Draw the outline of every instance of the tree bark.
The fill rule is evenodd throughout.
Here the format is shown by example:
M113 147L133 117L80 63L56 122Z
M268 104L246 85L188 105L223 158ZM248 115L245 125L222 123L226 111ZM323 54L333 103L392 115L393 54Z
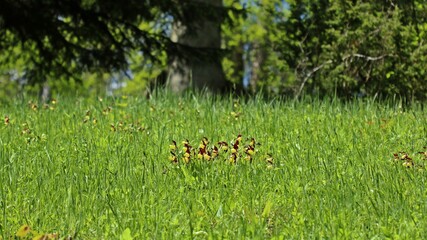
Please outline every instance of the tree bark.
M167 84L170 89L174 92L181 92L188 88L199 89L207 89L211 91L218 92L224 91L228 86L222 67L220 58L218 54L214 54L211 56L197 58L190 55L188 58L178 57L171 59L169 66L169 74ZM203 51L203 49L210 50L220 50L221 44L221 23L222 19L219 17L207 17L200 19L186 22L176 21L173 25L171 38L174 42ZM195 0L194 3L208 4L214 7L222 7L222 0ZM183 15L192 15L184 6L183 11Z
M232 52L231 59L234 63L233 67L233 71L232 78L233 79L236 86L237 90L242 91L243 91L244 86L243 85L243 81L245 68L244 55L244 48L243 43L239 43L239 45L234 48ZM237 83L236 85L236 81L237 79Z
M253 57L252 64L251 69L252 67L252 72L251 77L249 82L249 86L251 93L255 93L257 89L258 82L260 81L262 74L262 66L264 65L265 57L266 59L266 54L264 49L262 45L257 41L256 40L253 44Z
M51 97L51 88L47 82L45 82L40 90L39 95L39 99L40 99L42 103L48 103L50 101Z

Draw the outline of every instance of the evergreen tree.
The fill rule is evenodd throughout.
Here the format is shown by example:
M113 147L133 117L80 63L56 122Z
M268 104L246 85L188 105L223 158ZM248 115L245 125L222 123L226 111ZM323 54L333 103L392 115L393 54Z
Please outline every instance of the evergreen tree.
M218 16L213 28L218 28L228 9L222 7L219 1L201 1L191 0L183 1L167 0L145 1L129 0L120 2L111 0L66 0L62 1L46 0L37 0L19 1L5 0L0 2L0 51L5 52L7 56L0 59L4 63L13 63L19 60L24 62L22 71L29 83L43 82L50 77L55 78L65 76L74 78L84 72L106 72L123 71L129 68L129 56L136 51L145 59L155 62L161 61L164 55L160 52L165 51L170 58L189 59L195 64L194 59L205 59L209 56L217 54L218 46L196 46L179 41L171 41L169 34L170 19L184 26L189 26L187 36L201 32L195 26L197 22L208 22L207 18L214 15ZM224 79L218 79L216 83L197 82L196 86L201 87L205 85L212 87L224 84ZM143 23L154 23L163 25L157 26L155 31L141 27ZM221 41L217 35L215 42ZM206 16L205 12L213 12ZM201 77L196 81L204 81ZM213 62L219 62L217 57ZM213 5L218 7L212 10ZM212 6L209 2L215 2Z

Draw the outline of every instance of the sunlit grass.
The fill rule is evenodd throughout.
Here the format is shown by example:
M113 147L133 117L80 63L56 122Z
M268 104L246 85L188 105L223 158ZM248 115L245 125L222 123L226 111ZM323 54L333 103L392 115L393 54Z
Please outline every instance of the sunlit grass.
M427 179L422 152L427 144L427 112L419 105L404 109L397 104L376 103L366 99L343 104L333 100L278 101L261 99L241 100L230 97L218 98L194 96L177 97L165 94L148 100L132 98L100 99L57 99L45 106L26 100L2 105L0 113L4 119L0 126L0 234L5 240L16 235L21 226L27 225L39 233L57 233L60 238L71 237L81 239L116 239L129 234L136 239L156 238L167 239L213 239L316 238L338 239L399 237L408 239L425 238L427 230L425 226L427 209L425 184ZM216 159L198 158L194 155L187 165L184 160L183 141L188 140L196 150L204 136L210 140L220 151L221 141L229 144L229 152L219 154ZM229 158L238 134L242 134L241 159L231 163ZM259 143L251 161L244 161L243 146L249 144L252 137ZM394 159L393 154L408 154L415 164L409 166L403 159ZM172 140L177 142L176 152L179 162L170 161Z

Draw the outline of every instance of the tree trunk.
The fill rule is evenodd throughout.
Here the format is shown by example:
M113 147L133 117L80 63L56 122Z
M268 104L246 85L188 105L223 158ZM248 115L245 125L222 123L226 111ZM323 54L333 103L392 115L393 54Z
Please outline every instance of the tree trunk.
M244 57L244 47L243 43L239 43L239 45L234 48L232 54L231 59L234 63L233 68L233 72L232 77L234 84L236 84L235 89L236 87L235 91L240 92L244 91L243 81L244 77L245 66Z
M256 92L258 83L260 81L262 74L262 67L264 63L266 56L265 57L266 54L263 46L257 41L253 43L253 57L251 69L252 70L252 74L249 83L249 87L251 92L254 93Z
M211 56L195 58L191 56L185 59L182 57L175 57L170 61L169 68L169 74L167 83L170 89L175 92L181 92L187 88L202 89L206 88L211 91L218 92L224 91L228 85L222 67L220 58L218 54L214 54ZM174 42L201 50L206 49L210 50L215 49L220 50L221 44L221 23L222 19L219 17L209 17L211 16L186 22L176 21L173 25L172 34L171 38ZM222 0L198 0L193 3L208 4L217 7L222 6ZM192 15L188 8L182 7L183 15Z
M39 94L39 98L42 103L48 103L50 101L51 97L51 89L48 83L46 82L45 82L40 90Z

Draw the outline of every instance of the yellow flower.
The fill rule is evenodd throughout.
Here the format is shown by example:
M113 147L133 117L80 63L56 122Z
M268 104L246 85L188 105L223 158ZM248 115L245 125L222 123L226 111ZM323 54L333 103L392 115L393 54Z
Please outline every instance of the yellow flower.
M172 162L176 162L177 159L175 155L174 157L173 155L169 157L169 160Z
M28 225L24 225L20 227L16 234L16 236L22 238L26 236L31 230L31 229Z
M408 168L410 168L414 166L414 163L411 161L405 161L402 165Z
M38 106L35 104L31 104L31 109L35 111L37 111Z
M237 159L237 156L234 152L230 157L229 162L232 163L236 163Z
M169 158L170 161L174 163L177 163L178 161L178 160L174 152L171 151L170 154L171 152L171 156Z
M252 149L248 149L247 152L247 154L251 155L251 156L255 154L255 151Z
M228 144L226 142L222 141L221 141L217 143L219 144L219 146L222 151L227 152L228 150Z
M251 138L251 141L249 145L250 146L253 148L255 147L255 139L253 138Z
M171 151L175 151L177 148L176 141L173 140L171 145L169 145L169 147Z
M267 156L266 160L267 164L272 165L273 165L274 161L274 160L271 154L267 154Z

